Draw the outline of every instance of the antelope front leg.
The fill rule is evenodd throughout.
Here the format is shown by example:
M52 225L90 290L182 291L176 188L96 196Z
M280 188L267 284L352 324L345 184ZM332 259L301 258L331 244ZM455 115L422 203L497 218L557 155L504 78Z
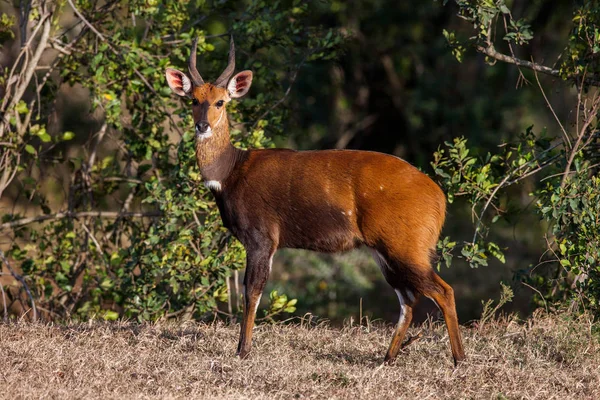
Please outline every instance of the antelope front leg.
M252 333L254 325L256 313L262 293L270 273L271 266L274 249L271 243L265 244L255 248L246 248L247 256L247 260L246 271L244 279L244 310L239 343L237 351L237 355L242 359L246 358L251 349Z

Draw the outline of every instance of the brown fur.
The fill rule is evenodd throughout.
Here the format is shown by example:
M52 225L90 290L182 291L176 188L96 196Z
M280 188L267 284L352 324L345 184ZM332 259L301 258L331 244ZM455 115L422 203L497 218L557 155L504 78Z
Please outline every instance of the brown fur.
M402 295L404 316L398 325L386 357L389 362L396 357L412 317L412 309L421 295L429 297L442 309L448 329L455 363L464 359L452 289L432 269L431 259L445 218L445 196L439 187L427 176L403 160L389 155L366 151L332 150L299 152L285 149L252 150L244 151L231 146L229 136L229 126L224 106L219 109L216 105L219 100L230 101L227 90L207 83L192 90L197 103L193 109L195 123L207 120L212 129L212 136L197 142L197 160L205 181L218 181L220 189L212 187L224 224L247 249L247 265L245 279L245 304L238 353L243 358L249 353L256 309L269 274L273 253L280 248L298 248L326 252L340 252L364 245L374 250L384 275L389 284Z

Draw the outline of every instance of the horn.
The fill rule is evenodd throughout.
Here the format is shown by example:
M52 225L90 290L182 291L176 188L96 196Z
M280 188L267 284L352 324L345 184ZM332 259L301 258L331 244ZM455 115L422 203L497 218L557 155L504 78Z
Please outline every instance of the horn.
M196 37L192 44L192 48L189 61L188 68L190 75L195 86L203 86L204 82L196 67L196 54L198 38Z
M235 51L233 37L232 35L230 39L230 44L228 64L226 68L215 82L215 86L221 87L225 87L230 77L232 76L235 69Z

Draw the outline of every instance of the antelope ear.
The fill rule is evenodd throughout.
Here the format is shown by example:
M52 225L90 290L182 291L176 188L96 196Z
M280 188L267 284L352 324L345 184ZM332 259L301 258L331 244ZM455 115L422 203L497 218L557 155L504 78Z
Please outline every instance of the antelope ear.
M252 71L246 70L239 73L232 77L227 86L228 93L231 98L238 98L244 96L248 91L251 85L253 77Z
M172 91L176 94L180 96L189 96L192 92L192 82L185 74L178 70L170 68L167 68L165 73L168 85Z

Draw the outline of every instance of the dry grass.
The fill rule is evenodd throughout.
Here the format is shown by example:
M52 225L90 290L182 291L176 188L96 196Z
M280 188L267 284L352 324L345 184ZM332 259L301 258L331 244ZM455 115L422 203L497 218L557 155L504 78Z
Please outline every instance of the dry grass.
M443 325L437 323L411 329L412 334L421 329L424 337L410 346L392 366L380 364L391 335L391 327L359 327L336 329L325 326L311 327L296 325L264 325L256 328L253 352L248 360L233 358L239 327L221 324L143 325L115 323L60 326L23 323L0 325L0 353L2 357L0 397L11 398L340 398L348 399L385 398L539 398L600 398L600 349L598 337L589 321L558 316L537 316L521 323L509 319L489 323L483 329L462 328L468 361L455 369L452 365L447 334Z

